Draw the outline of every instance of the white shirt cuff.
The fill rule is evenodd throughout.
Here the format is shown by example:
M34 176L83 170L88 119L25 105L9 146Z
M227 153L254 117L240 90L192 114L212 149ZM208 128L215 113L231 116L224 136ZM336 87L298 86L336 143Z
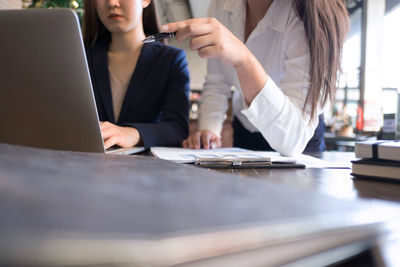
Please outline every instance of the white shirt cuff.
M256 128L260 128L256 125L267 125L274 121L279 115L284 107L286 99L284 94L277 86L273 80L269 76L266 83L263 88L254 99L248 108L241 111Z

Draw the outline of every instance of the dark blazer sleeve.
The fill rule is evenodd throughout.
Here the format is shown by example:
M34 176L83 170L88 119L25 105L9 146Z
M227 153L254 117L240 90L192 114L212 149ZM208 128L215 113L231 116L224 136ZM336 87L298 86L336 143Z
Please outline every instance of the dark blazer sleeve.
M175 56L171 62L168 73L167 84L161 109L161 117L159 122L151 123L130 123L124 124L135 128L139 131L144 146L147 148L154 146L181 146L182 141L188 136L189 126L188 120L189 114L189 94L190 88L188 66L185 53L183 50L174 49Z

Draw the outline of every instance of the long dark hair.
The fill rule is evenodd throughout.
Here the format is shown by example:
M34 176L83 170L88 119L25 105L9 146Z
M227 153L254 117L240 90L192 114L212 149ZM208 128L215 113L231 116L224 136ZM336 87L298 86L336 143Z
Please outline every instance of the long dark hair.
M100 20L97 14L95 5L95 1L91 0L85 0L84 3L83 30L83 37L85 45L89 46L92 45L98 41L105 41L109 42L111 39L111 34L106 28ZM156 0L152 0L149 5L143 11L142 17L143 19L143 26L145 35L151 35L160 32L160 22L156 7Z
M333 101L337 88L337 81L340 69L340 63L343 45L349 26L349 21L348 14L344 0L292 0L297 14L304 23L305 31L310 50L310 87L303 110L305 110L307 105L311 103L311 116L310 121L314 117L316 110L318 104L324 105L329 100Z

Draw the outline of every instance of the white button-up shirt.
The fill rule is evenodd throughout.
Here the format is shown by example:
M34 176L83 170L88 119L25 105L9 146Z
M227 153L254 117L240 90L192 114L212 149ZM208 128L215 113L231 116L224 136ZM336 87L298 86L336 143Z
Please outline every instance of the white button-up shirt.
M238 78L234 68L217 59L212 58L208 60L207 73L206 79L204 84L199 123L200 129L208 129L217 134L221 133L224 118L228 105L228 99L231 95L231 87L235 88L232 99L233 115L237 117L246 129L252 132L259 131L267 141L273 149L284 155L294 155L302 152L313 135L318 123L318 115L323 112L319 104L316 114L310 124L311 107L307 106L303 113L303 108L309 88L309 76L310 54L303 23L295 13L291 0L274 0L263 19L258 24L245 43L248 48L255 56L264 68L269 77L265 85L250 105L246 106ZM245 38L246 6L246 0L212 0L209 10L209 16L216 18L243 42Z

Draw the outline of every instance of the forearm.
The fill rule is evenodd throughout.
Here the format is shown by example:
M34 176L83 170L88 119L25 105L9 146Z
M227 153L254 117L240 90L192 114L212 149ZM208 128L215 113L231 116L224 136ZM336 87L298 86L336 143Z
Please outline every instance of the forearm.
M233 66L236 71L245 100L246 104L249 106L257 95L258 95L267 82L268 76L266 72L263 67L252 53L247 49L247 55L244 60L235 66Z
M217 94L221 92L210 93L212 92L202 95L202 101L200 106L199 115L200 113L199 120L199 130L204 130L206 129L211 131L217 135L221 134L222 127L225 117L226 112L228 107L228 97L223 94Z
M223 70L222 63L219 59L209 58L207 64L207 72L203 89L199 111L199 130L203 130L207 129L211 131L216 135L220 135L228 106L228 99L232 97L231 86L232 88L232 83L227 78Z

